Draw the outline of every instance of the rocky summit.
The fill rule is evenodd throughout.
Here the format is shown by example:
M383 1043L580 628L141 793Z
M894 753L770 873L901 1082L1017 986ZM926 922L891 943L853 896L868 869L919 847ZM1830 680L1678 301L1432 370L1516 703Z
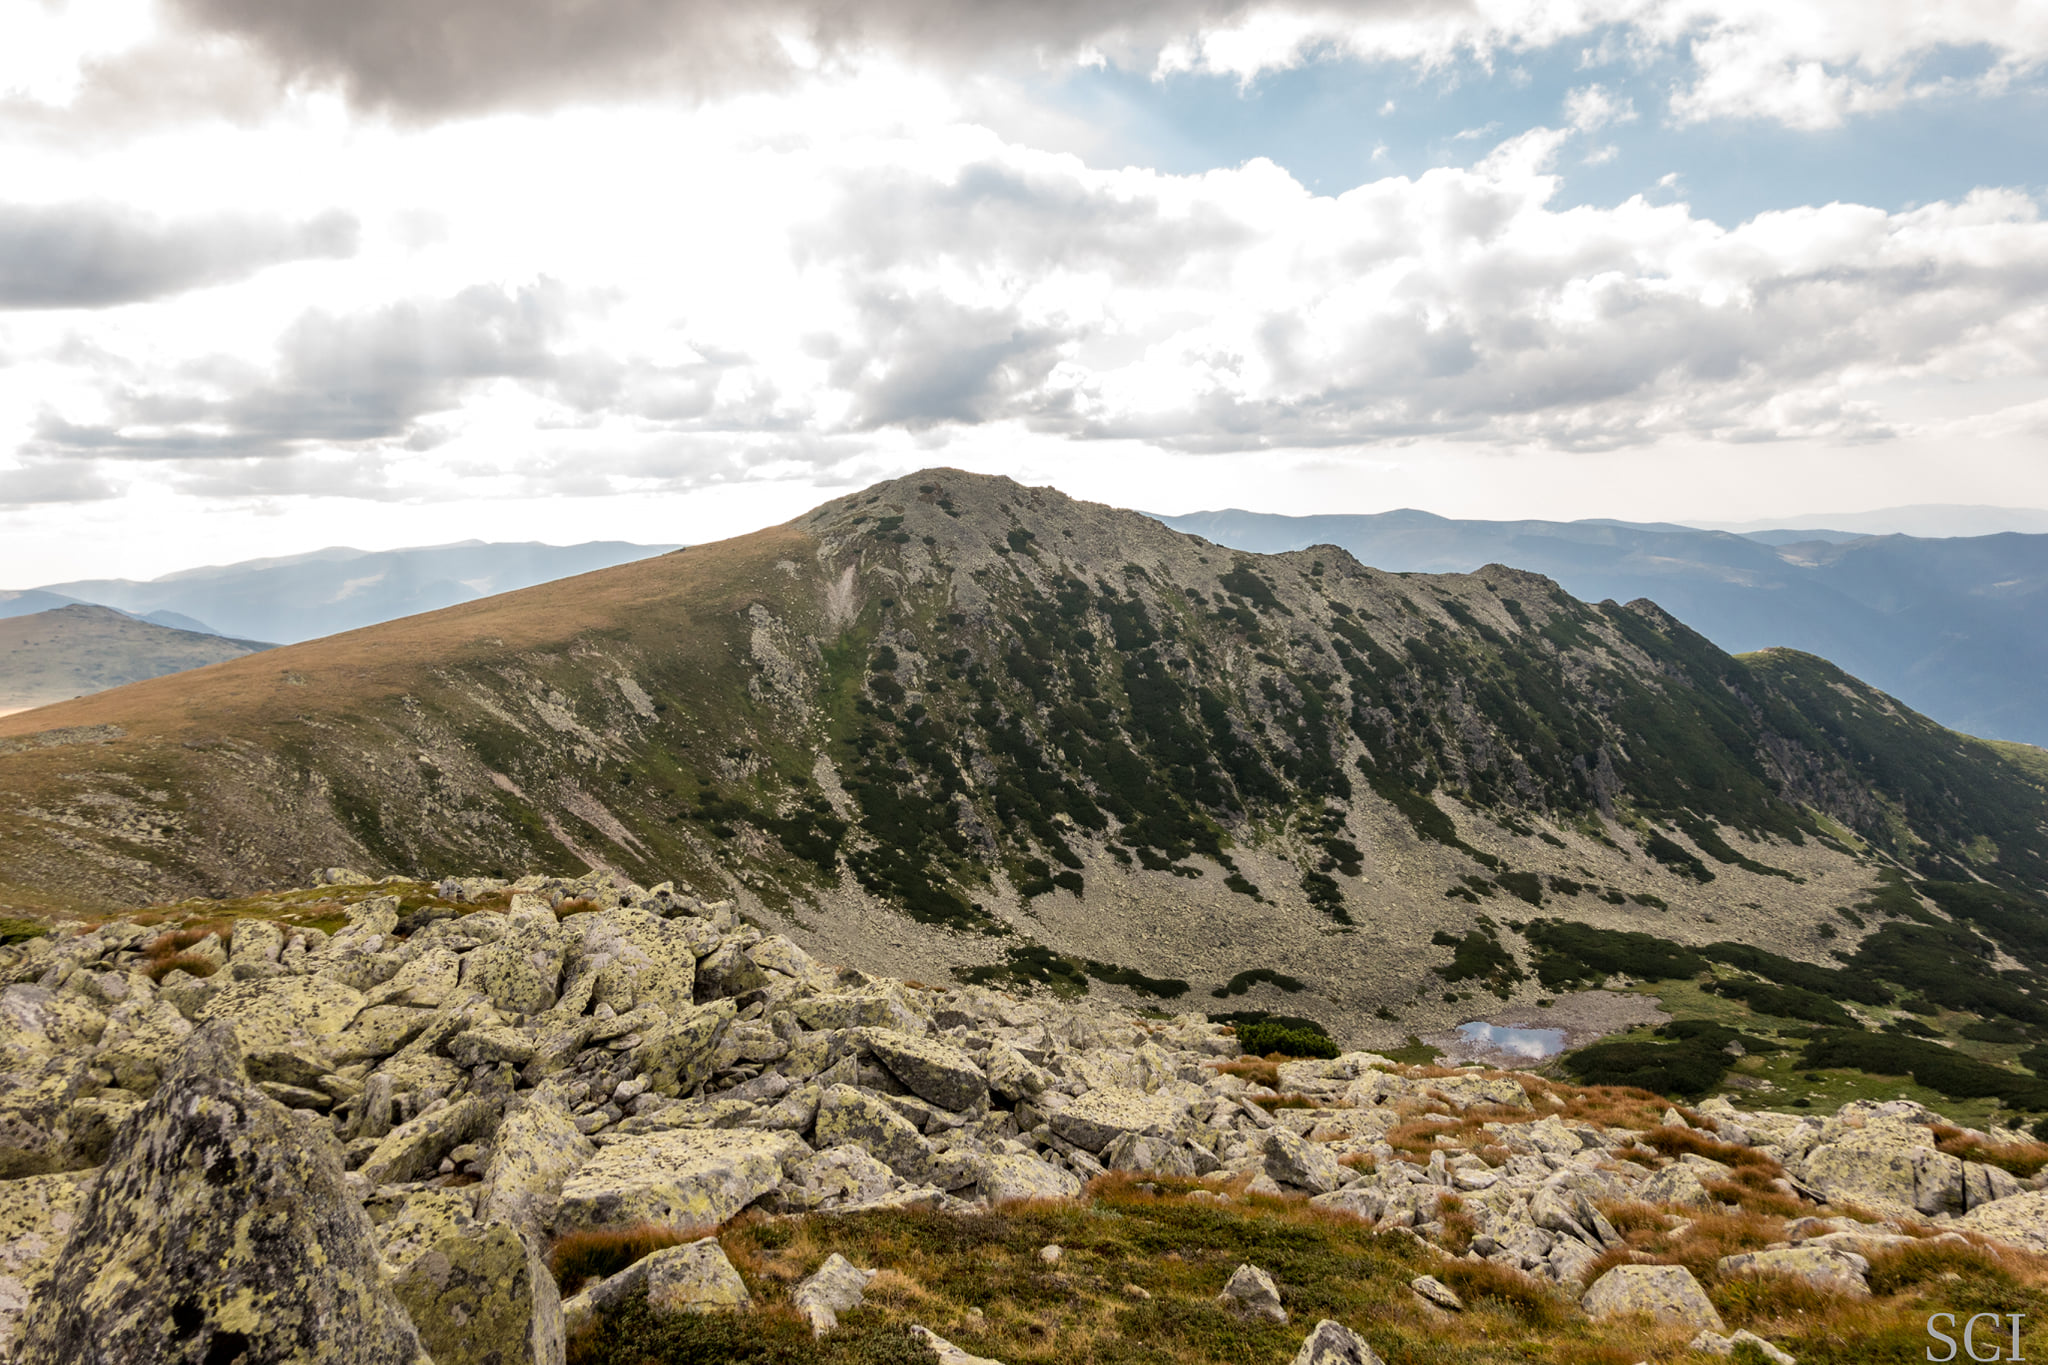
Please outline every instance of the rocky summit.
M1241 1025L969 984L934 987L820 962L790 939L670 883L539 875L321 887L317 915L238 916L176 930L123 918L73 924L0 950L0 1341L21 1362L429 1362L446 1365L619 1361L1363 1361L1680 1359L1695 1351L1747 1359L1878 1360L1941 1303L2048 1304L2048 1148L2012 1130L1969 1130L1912 1101L1865 1099L1809 1115L1738 1109L1724 1098L1683 1109L1640 1089L1576 1086L1523 1071L1407 1066L1363 1050L1309 1058L1245 1053Z

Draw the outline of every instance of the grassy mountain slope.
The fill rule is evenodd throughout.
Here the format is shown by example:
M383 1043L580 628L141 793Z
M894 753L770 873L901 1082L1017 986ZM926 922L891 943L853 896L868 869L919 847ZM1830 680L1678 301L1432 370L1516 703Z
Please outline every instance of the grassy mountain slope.
M240 657L269 647L260 643L171 628L137 619L104 607L80 604L0 620L0 711L37 707L137 681Z
M0 899L30 910L210 894L293 880L326 863L424 874L600 865L725 893L832 958L908 974L968 973L1308 1015L1367 1039L1471 1016L1476 991L1522 1001L1556 992L1537 969L1557 954L1526 935L1539 918L1698 946L1731 941L1828 972L1891 921L1836 913L1885 892L1898 915L1947 924L1902 878L1994 887L2010 919L2048 882L2042 778L1985 744L1940 729L1815 658L1784 652L1732 659L1649 603L1584 605L1538 576L1499 568L1437 577L1380 574L1330 546L1267 557L1232 552L1142 517L1002 480L934 470L841 499L781 527L0 720Z

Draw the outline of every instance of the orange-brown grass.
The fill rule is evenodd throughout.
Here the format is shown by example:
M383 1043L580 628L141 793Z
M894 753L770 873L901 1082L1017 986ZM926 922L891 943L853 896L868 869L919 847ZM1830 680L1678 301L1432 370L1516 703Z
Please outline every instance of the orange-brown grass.
M550 1268L565 1297L588 1282L607 1278L657 1250L695 1240L710 1234L710 1229L681 1229L662 1225L642 1224L624 1228L575 1231L563 1235L554 1242L550 1255Z
M1577 1086L1525 1077L1517 1077L1537 1106L1537 1114L1554 1113L1565 1123L1640 1130L1656 1128L1672 1102L1665 1097L1637 1087L1609 1086ZM1679 1112L1690 1122L1698 1122L1697 1112L1678 1105ZM1562 1102L1561 1106L1547 1102L1552 1098Z
M1642 1136L1641 1142L1669 1158L1689 1153L1736 1167L1748 1167L1765 1170L1772 1176L1783 1175L1782 1169L1776 1161L1758 1149L1727 1143L1690 1128L1654 1127Z
M218 964L209 958L193 954L179 953L164 957L150 957L141 968L142 972L153 981L160 983L172 972L182 970L196 977L207 977L218 971Z
M1238 1076L1250 1083L1273 1088L1278 1086L1278 1066L1284 1059L1277 1056L1266 1058L1242 1057L1209 1065L1218 1073Z
M2030 1141L2002 1144L1989 1143L1967 1135L1964 1130L1947 1125L1935 1125L1932 1130L1938 1150L1961 1159L1996 1166L2022 1179L2031 1177L2048 1165L2048 1143Z
M232 943L233 921L228 919L215 919L168 931L158 936L147 945L145 952L150 958L168 958L197 945L210 935L219 934L224 948Z
M1773 1182L1777 1180L1766 1168L1754 1165L1738 1166L1730 1179L1704 1182L1703 1187L1718 1200L1739 1206L1747 1211L1787 1219L1797 1218L1811 1212L1811 1207Z
M1291 1092L1282 1094L1254 1098L1252 1102L1270 1111L1278 1109L1311 1109L1321 1107L1321 1102L1304 1094Z
M1417 1117L1390 1130L1386 1140L1398 1151L1427 1158L1429 1152L1449 1142L1468 1149L1474 1146L1484 1134L1484 1125L1490 1122L1519 1123L1532 1121L1536 1116L1524 1109L1500 1106L1476 1106L1460 1112L1443 1116L1451 1121Z
M1455 1256L1461 1256L1470 1249L1472 1241L1478 1230L1477 1221L1467 1209L1462 1199L1456 1195L1447 1195L1439 1200L1439 1221L1443 1230L1438 1240L1443 1249Z

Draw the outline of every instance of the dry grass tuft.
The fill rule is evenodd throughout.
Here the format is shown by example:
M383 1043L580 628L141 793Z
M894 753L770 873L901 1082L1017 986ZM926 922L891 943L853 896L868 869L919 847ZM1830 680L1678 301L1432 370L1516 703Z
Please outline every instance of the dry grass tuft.
M684 1229L643 1223L628 1228L589 1230L566 1233L555 1241L550 1253L550 1269L564 1296L571 1295L589 1282L610 1277L655 1251L693 1241L711 1234L711 1229Z
M219 965L210 958L188 953L175 953L168 956L159 957L151 956L140 970L153 981L160 983L173 972L182 970L193 976L202 978L210 976L219 969Z
M1947 1125L1937 1125L1932 1129L1938 1150L1961 1159L1996 1166L2021 1179L2029 1178L2048 1166L2048 1143L2029 1141L2004 1144L1989 1143L1969 1135L1964 1130Z

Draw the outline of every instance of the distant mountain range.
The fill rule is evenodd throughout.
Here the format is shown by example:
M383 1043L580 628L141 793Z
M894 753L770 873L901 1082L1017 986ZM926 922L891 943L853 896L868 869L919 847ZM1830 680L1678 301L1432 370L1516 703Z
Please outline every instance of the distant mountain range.
M2048 552L2048 534L2007 533L1959 538L1859 535L1850 529L1766 529L1743 534L1665 524L1454 520L1419 511L1298 517L1227 510L1157 518L1169 526L1241 550L1272 554L1332 543L1372 566L1399 572L1469 572L1491 562L1543 573L1584 601L1650 599L1733 654L1781 645L1817 654L1952 728L1984 737L2048 745ZM1955 514L1999 509L1895 509Z
M271 648L269 644L171 628L105 607L74 603L43 611L0 618L0 713L34 708L134 682L217 663Z
M223 635L290 643L354 629L664 553L677 547L600 541L562 547L537 543L491 543L473 540L444 546L375 551L333 547L298 555L190 569L149 580L79 580L0 595L0 619L83 602L114 608L156 624Z

